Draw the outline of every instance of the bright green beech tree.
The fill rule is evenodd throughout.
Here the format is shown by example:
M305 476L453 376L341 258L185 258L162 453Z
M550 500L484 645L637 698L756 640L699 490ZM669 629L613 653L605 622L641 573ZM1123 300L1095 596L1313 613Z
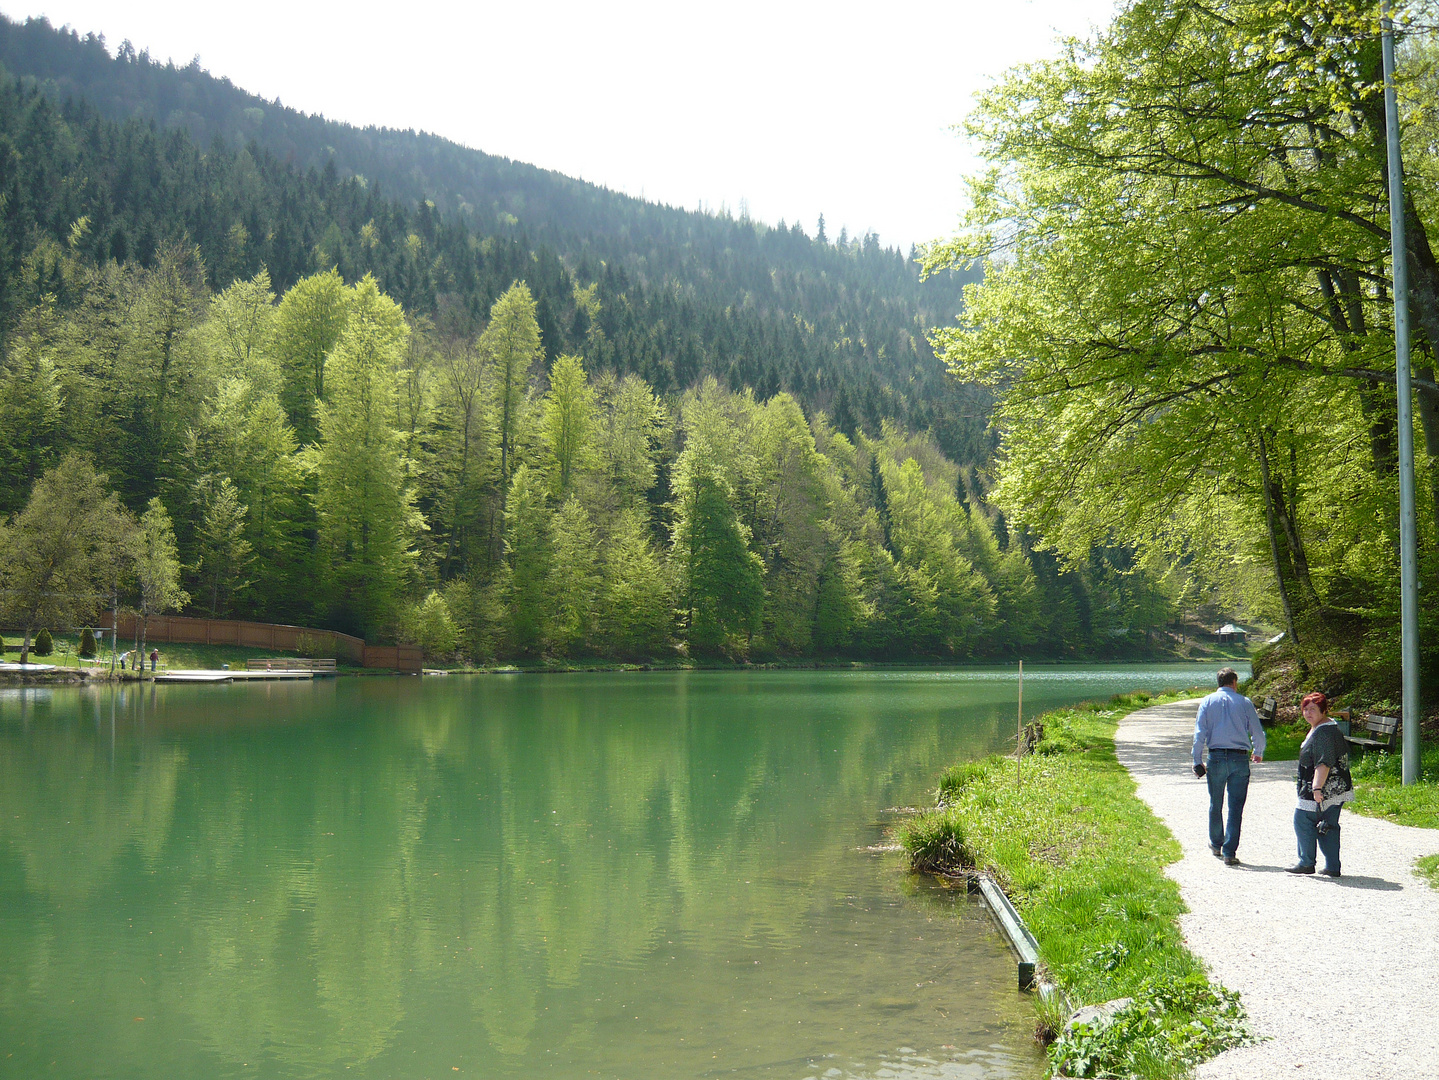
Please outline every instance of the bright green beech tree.
M987 280L968 289L962 324L936 331L933 339L957 375L995 388L1004 445L998 501L1074 564L1117 540L1160 553L1200 574L1237 578L1231 567L1264 553L1290 634L1353 597L1356 574L1386 576L1383 559L1319 574L1314 553L1372 540L1393 548L1396 480L1392 345L1376 4L1143 1L1126 5L1108 31L1050 61L1018 69L985 98L973 126L993 166L973 184L973 207L961 236L928 252L930 269L984 259ZM1429 341L1439 341L1439 279L1418 212L1410 206L1414 305ZM1419 397L1431 477L1439 445L1432 371L1421 362ZM1371 492L1356 503L1339 500L1336 487ZM1199 538L1223 539L1218 554Z
M281 400L302 444L313 441L319 434L316 404L326 397L326 362L346 326L352 293L336 270L332 268L299 280L284 295L275 314L272 329L272 347L282 378Z

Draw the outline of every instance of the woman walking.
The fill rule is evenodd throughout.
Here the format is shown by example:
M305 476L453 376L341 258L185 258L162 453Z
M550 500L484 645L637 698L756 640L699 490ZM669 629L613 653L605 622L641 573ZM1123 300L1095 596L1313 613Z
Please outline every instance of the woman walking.
M1316 872L1317 850L1323 853L1326 862L1320 873L1335 878L1340 877L1340 811L1343 804L1352 800L1354 794L1350 769L1347 743L1337 725L1328 715L1328 699L1321 691L1307 694L1301 701L1301 713L1311 729L1300 748L1297 785L1298 805L1293 819L1298 845L1298 863L1287 870L1294 874L1310 875Z

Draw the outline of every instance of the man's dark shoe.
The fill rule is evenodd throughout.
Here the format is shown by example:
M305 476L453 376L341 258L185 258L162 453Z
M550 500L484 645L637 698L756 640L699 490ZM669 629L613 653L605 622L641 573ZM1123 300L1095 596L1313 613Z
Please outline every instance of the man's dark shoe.
M1339 878L1341 875L1340 870L1325 868L1319 871L1321 875L1333 878Z
M1286 869L1288 873L1299 875L1313 875L1315 872L1315 867L1311 865L1297 864Z
M1210 850L1214 857L1218 858L1222 858L1222 849L1218 846L1210 845Z
M1227 855L1223 857L1224 865L1232 867L1241 865L1240 861L1236 855Z

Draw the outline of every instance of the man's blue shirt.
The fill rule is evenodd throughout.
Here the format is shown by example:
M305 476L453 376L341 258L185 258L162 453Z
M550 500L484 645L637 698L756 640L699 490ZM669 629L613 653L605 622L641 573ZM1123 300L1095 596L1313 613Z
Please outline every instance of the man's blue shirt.
M1202 700L1197 713L1193 749L1194 765L1203 762L1203 748L1244 750L1262 758L1266 744L1266 737L1252 702L1231 687L1222 687Z

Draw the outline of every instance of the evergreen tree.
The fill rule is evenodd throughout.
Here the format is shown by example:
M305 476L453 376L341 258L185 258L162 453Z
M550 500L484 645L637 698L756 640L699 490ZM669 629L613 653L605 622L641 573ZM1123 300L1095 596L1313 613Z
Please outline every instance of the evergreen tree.
M957 504L940 500L927 486L919 463L912 457L886 477L893 520L893 540L900 572L906 588L909 610L904 633L915 648L968 656L980 643L981 635L989 629L996 608L993 594L985 580L960 551L956 542Z
M438 385L440 438L436 466L446 482L447 513L437 520L446 522L445 550L440 562L440 573L448 575L465 559L471 537L478 537L482 526L480 518L490 432L482 394L486 369L477 348L465 341L451 341L440 352Z
M525 282L515 282L492 306L488 324L479 339L477 347L488 367L491 386L490 396L495 411L500 457L499 481L502 491L508 492L515 467L515 450L523 418L522 414L530 367L543 356L534 298Z
M852 643L863 616L862 578L850 544L831 541L826 550L826 557L816 587L813 641L821 652L832 653L847 649Z
M651 542L647 523L640 509L630 507L621 512L604 547L603 581L598 609L599 637L607 651L622 657L634 658L657 655L668 643L674 622L673 593L668 569Z
M553 583L550 577L551 558L550 513L543 479L522 464L515 473L507 501L506 520L506 545L507 563L506 598L510 619L510 644L519 655L534 655L542 649L546 630L547 603Z
M594 422L595 400L580 357L565 354L555 360L550 373L550 389L544 401L544 436L553 464L552 491L556 498L563 498L572 492L580 476L597 462L594 446Z
M46 302L33 315L25 333L14 342L7 361L0 369L0 513L10 513L23 506L36 479L55 463L63 430L64 395L49 347L54 313L52 304Z
M151 499L146 510L139 520L139 528L132 533L133 551L131 562L138 582L139 602L137 606L140 619L139 650L144 653L150 615L181 608L189 601L189 595L180 587L181 569L172 522L164 505L157 496Z
M584 507L577 497L569 496L553 515L550 528L551 540L545 637L553 649L562 654L574 652L591 640L594 631L596 607L601 581L595 530Z
M683 572L689 643L704 652L721 649L741 635L747 648L750 636L759 629L763 608L763 563L748 547L747 529L738 520L724 479L703 462L691 462L679 479L679 522L676 530L675 555Z
M202 516L198 536L200 576L209 600L210 617L223 617L228 611L231 598L248 587L250 581L242 576L251 564L251 548L245 537L245 523L248 509L240 500L237 490L228 477L212 478L201 493Z
M375 633L390 620L407 568L411 539L422 526L405 485L399 438L393 423L396 411L396 371L402 359L409 330L398 305L381 293L373 278L368 276L356 286L345 329L327 361L326 398L320 405L321 442L316 460L317 486L316 504L321 544L327 560L329 608L333 618L364 633Z

